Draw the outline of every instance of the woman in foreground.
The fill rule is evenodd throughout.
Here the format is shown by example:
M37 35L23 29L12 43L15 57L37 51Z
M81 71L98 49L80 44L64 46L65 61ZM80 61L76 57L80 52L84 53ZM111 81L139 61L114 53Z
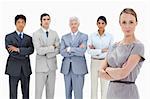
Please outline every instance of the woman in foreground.
M121 28L124 34L124 39L119 42L113 45L113 46L109 51L105 59L101 65L100 68L100 75L103 79L110 80L110 81L107 94L107 99L139 99L139 96L136 84L135 83L137 76L144 60L144 45L135 37L134 32L138 22L137 20L137 16L134 10L129 8L125 8L120 14L119 21Z

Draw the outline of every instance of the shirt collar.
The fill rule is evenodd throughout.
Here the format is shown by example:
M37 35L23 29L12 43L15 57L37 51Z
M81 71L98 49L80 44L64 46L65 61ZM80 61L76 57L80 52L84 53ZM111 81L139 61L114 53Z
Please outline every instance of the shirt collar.
M41 27L41 29L45 32L49 31L49 29L46 30L45 28Z
M23 36L23 32L20 32L17 30L16 31L18 35L21 33Z
M107 35L106 29L103 34L102 36L101 34L101 38L102 37ZM99 31L98 31L96 33L99 37L100 35L99 36Z
M74 33L71 31L71 35L75 35L76 36L78 32L78 31Z

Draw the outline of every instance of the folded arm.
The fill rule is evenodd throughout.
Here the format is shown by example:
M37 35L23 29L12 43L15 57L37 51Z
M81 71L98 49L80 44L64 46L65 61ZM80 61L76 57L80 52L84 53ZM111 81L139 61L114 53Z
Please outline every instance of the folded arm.
M99 69L99 76L104 79L107 80L113 80L113 79L105 70L108 66L106 58L105 60L103 60Z
M54 48L54 52L50 52L46 54L47 58L51 58L56 56L56 55L60 53L60 40L58 36L58 34L55 40L55 43L53 44Z
M61 41L60 54L64 57L72 57L73 56L71 52L70 54L67 50L67 48L65 44L64 38L62 37Z
M32 43L32 38L30 38L28 42L29 42L27 47L19 47L19 54L22 55L30 55L34 52L33 41Z
M87 43L88 37L86 36L85 35L82 39L82 40L81 44L77 47L71 47L70 49L70 53L71 53L76 56L84 56L85 53L87 48Z
M40 39L39 38L37 34L35 34L37 33L33 34L33 43L38 55L45 55L50 52L54 52L55 50L55 46L54 45L46 46L41 45Z
M106 71L113 79L118 80L122 79L127 77L130 73L136 66L140 60L142 58L138 55L130 55L130 56L127 61L127 62L123 64L122 68L114 68L108 67L107 66Z

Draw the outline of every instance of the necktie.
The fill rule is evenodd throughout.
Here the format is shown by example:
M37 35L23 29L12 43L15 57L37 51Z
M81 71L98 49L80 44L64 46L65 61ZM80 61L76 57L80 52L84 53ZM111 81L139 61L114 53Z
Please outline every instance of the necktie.
M22 41L22 33L21 34L20 32L19 37Z
M46 35L48 38L48 31L46 31Z
M20 48L22 45L22 33L19 33L19 39L20 37L19 43Z
M73 33L72 38L72 40L74 40L76 35L74 34L76 33Z

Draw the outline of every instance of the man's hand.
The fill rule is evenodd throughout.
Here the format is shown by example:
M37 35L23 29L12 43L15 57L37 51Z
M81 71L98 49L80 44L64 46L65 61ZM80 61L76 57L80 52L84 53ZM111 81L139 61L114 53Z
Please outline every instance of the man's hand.
M96 48L92 45L89 45L90 50L91 49L95 49Z
M80 46L80 48L84 48L84 44L80 44L79 48Z
M66 53L67 52L71 53L70 52L71 47L67 47L66 49Z
M19 48L16 47L12 45L8 45L8 51L11 52L19 52Z
M108 48L104 48L103 50L102 48L102 53L104 53L108 51Z
M56 46L57 45L53 44L55 50L56 47Z

